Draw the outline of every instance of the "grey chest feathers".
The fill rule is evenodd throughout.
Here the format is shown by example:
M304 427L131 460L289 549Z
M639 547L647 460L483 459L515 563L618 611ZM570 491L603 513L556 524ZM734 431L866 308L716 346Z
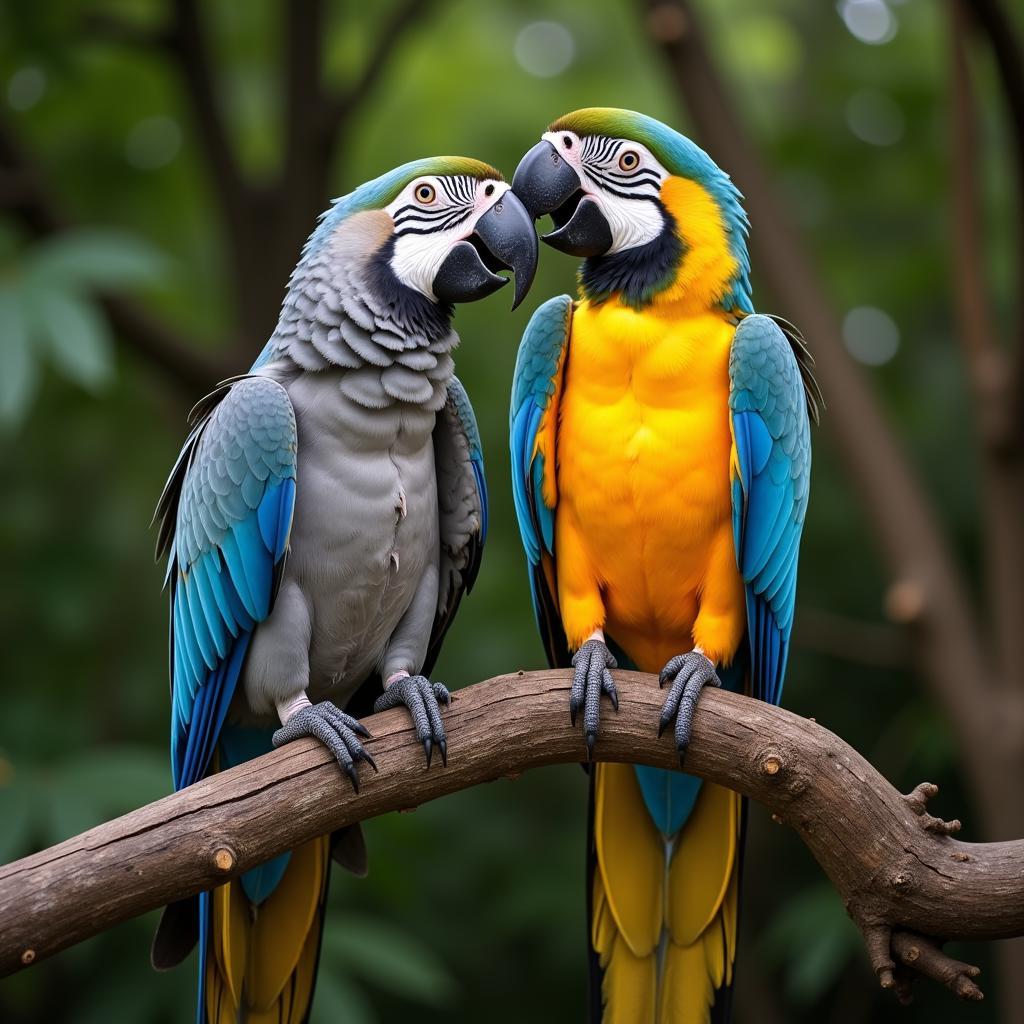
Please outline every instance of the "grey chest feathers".
M342 705L372 671L419 670L438 606L439 514L433 433L439 411L444 408L454 364L450 354L458 339L450 329L432 330L372 290L367 255L384 226L362 215L297 266L277 329L255 372L273 377L285 387L295 412L298 441L296 501L289 558L278 598L270 618L257 629L243 674L249 711L270 714L274 704L305 688L312 701L328 697Z

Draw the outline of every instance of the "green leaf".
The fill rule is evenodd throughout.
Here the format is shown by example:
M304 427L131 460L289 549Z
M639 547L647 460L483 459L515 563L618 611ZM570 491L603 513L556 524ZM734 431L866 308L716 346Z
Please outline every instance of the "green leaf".
M38 383L38 369L33 349L28 320L19 294L12 287L2 287L0 291L0 424L15 425L23 420L36 390Z
M171 262L155 247L134 235L110 229L81 229L67 232L36 246L29 257L29 272L33 277L46 282L48 287L72 286L76 288L94 288L111 289L153 283L167 274Z
M324 959L333 962L332 969L347 969L385 990L415 1001L437 1007L449 1006L457 993L457 984L442 962L432 951L392 925L372 917L349 913L337 920L338 914L329 919L324 938Z
M111 382L114 364L113 348L106 320L99 312L94 302L73 292L54 289L41 290L34 286L26 292L31 296L33 318L43 330L52 359L59 370L70 379L90 391L98 392Z

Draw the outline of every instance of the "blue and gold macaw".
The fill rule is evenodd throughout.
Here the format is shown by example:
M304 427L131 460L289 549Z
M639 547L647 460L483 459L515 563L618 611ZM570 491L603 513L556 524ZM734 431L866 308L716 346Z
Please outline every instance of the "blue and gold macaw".
M598 742L600 697L619 701L609 669L621 665L656 673L670 688L658 728L673 727L681 760L702 686L724 684L772 702L780 700L792 626L799 547L807 503L810 465L809 413L816 416L819 397L800 334L780 319L753 313L742 199L727 175L694 143L651 117L624 110L591 107L559 118L521 161L512 188L535 218L550 213L556 229L543 239L555 248L581 258L578 299L553 298L535 311L519 349L511 402L511 448L514 496L539 627L552 665L574 666L569 715L581 713L588 750ZM736 793L679 772L598 763L592 775L589 850L589 912L593 1019L608 1024L694 1024L727 1019L735 953L744 807Z
M487 498L479 436L468 396L453 373L453 304L482 298L508 282L498 271L515 271L517 305L532 281L538 246L532 220L496 170L478 161L444 156L406 164L356 189L323 215L290 279L278 326L249 373L223 383L194 409L194 425L160 499L158 556L167 553L171 605L172 763L176 790L305 735L323 741L358 790L360 761L376 767L362 743L369 734L354 715L401 705L408 709L429 765L435 749L446 764L448 747L440 710L450 699L444 685L427 679L460 601L476 577L487 527ZM172 967L199 941L199 1024L297 1024L308 1019L317 964L331 855L357 872L365 870L365 848L357 826L305 844L212 891L167 908L154 944L153 964Z

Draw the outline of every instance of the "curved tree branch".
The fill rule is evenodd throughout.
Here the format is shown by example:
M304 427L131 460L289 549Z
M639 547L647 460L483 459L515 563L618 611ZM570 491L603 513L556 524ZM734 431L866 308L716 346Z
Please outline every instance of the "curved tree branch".
M582 734L568 722L569 672L552 670L502 676L455 693L446 720L450 754L448 767L428 770L406 714L393 710L365 720L375 737L367 744L380 769L376 775L363 768L361 792L355 794L326 749L313 741L298 741L34 855L0 868L0 975L11 973L130 917L220 883L318 835L390 811L405 809L452 792L541 765L576 762L586 757ZM936 788L924 783L904 798L852 747L818 724L753 699L718 690L705 692L696 716L686 767L691 773L730 787L759 802L795 829L839 892L865 936L871 960L883 986L903 988L909 970L940 981L965 998L980 998L975 968L950 959L940 949L947 939L994 939L1024 934L1024 841L981 844L961 843L950 836L960 825L929 816L925 804ZM662 697L653 676L618 671L620 712L605 711L596 754L601 760L677 766L672 738L655 735Z

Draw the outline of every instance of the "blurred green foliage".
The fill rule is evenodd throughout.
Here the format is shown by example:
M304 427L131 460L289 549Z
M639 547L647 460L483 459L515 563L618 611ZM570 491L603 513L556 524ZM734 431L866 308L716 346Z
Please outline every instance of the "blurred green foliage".
M0 102L22 141L38 158L61 207L86 227L35 243L0 215L0 502L2 705L0 720L0 862L52 843L167 792L166 611L146 523L185 432L182 399L151 366L115 344L97 299L101 289L129 290L212 353L224 344L232 322L220 218L175 71L161 49L88 28L103 14L141 35L164 22L164 0L55 0L0 9ZM834 5L781 0L703 2L707 32L764 155L806 235L838 308L881 308L899 331L895 357L869 372L969 566L976 568L977 532L969 420L949 301L947 42L942 6L911 0L886 7L896 32L881 46L854 38ZM368 824L371 877L360 881L335 871L314 1022L579 1019L584 995L583 843L586 779L566 766L496 783ZM636 107L686 129L686 120L631 0L452 0L409 31L345 140L332 177L337 194L407 159L444 151L482 157L510 171L553 116L582 105ZM907 1011L878 991L840 904L797 839L752 808L737 1000L739 1022L950 1020L960 1009L933 986ZM574 285L572 261L545 250L532 298L511 316L503 296L459 310L459 372L473 396L485 444L493 502L491 534L480 581L450 635L437 675L454 686L540 663L507 483L507 394L519 335L535 304ZM941 806L972 822L948 726L909 672L854 665L801 644L799 623L785 703L841 732L905 790L925 777L944 786ZM153 975L145 951L155 917L148 914L0 984L0 1019L11 1024L189 1020L193 996L192 971ZM224 107L246 173L264 178L281 162L280 4L205 4ZM801 604L877 621L883 581L865 522L829 445L827 427L817 435L814 493L802 560ZM991 279L1006 291L1009 205L993 82L981 76L984 154ZM333 4L324 50L332 82L354 77L382 15L377 5ZM568 65L550 78L528 73L515 59L517 35L537 20L557 22L572 38ZM988 965L989 950L971 948L970 958ZM991 1020L991 1000L969 1019Z

